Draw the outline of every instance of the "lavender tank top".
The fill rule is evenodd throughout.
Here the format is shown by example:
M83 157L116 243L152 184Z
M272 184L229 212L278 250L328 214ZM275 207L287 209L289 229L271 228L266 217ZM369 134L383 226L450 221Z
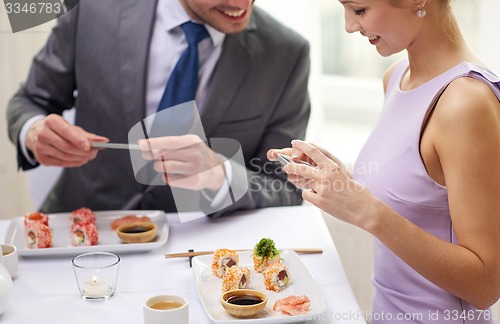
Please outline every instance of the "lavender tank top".
M448 205L447 188L435 182L429 177L420 155L419 146L421 127L427 111L437 93L455 79L466 76L478 79L489 85L500 101L500 79L487 69L472 63L462 62L451 69L411 91L401 91L400 86L401 81L409 66L408 61L404 60L397 65L389 81L384 105L376 125L361 151L354 168L354 179L365 184L368 190L400 214L424 230L446 241L456 243ZM374 249L374 274L372 280L375 287L375 293L372 310L367 317L371 319L371 323L468 323L493 323L491 316L482 313L466 302L454 296L430 282L411 268L375 238Z

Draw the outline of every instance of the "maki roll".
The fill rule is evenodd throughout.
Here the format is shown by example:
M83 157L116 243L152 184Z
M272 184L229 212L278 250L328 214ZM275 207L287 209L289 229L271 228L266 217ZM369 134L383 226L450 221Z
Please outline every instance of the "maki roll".
M73 224L71 228L70 235L70 241L73 246L87 246L96 245L98 241L98 233L96 225L93 223L86 223L78 222L80 223Z
M29 249L48 248L52 246L52 234L50 228L42 222L31 222L27 224L26 223L25 228L26 244Z
M88 208L83 207L73 211L70 216L70 220L72 224L75 224L79 222L88 223L94 223L94 225L96 221L96 217L93 211Z
M233 267L227 268L223 276L222 289L222 293L230 290L241 289L245 289L249 287L250 281L250 269L236 266L231 266Z
M214 256L212 262L211 268L214 275L220 278L222 278L227 268L230 268L235 265L237 266L239 261L239 256L236 251L227 249L219 249L214 252Z
M276 263L279 263L281 259L280 256L281 251L276 248L274 241L268 238L262 238L255 246L253 252L252 257L254 264L254 268L256 272L261 273L265 270L270 266Z
M40 212L34 212L32 213L26 214L24 218L24 225L27 226L30 224L35 223L41 223L47 226L48 226L48 222L49 220L48 215L45 214Z
M280 292L287 288L291 281L288 271L287 267L280 263L275 263L267 268L263 273L265 281L265 285L266 289L275 291Z
M260 257L261 256L252 255L252 257L254 264L254 268L256 272L261 273L267 269L270 266L276 263L280 263L280 256Z

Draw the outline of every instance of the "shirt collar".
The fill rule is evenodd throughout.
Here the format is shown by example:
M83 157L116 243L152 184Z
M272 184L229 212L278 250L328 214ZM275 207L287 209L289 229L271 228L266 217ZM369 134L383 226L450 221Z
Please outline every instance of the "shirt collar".
M186 22L191 21L195 22L187 13L182 5L179 0L159 0L157 6L157 19L161 19L164 27L167 32L169 32L173 29L181 25ZM204 24L208 32L213 43L214 47L221 45L225 37L225 34L217 30L208 24Z

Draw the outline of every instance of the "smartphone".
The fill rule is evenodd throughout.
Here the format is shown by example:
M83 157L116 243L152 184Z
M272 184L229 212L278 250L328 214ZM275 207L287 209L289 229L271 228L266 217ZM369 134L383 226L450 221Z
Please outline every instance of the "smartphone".
M108 149L132 150L140 150L138 145L136 144L113 143L104 142L91 142L91 148Z
M278 154L278 161L284 166L291 162L291 157L283 154ZM307 162L299 160L293 162L306 165L312 167L312 165Z

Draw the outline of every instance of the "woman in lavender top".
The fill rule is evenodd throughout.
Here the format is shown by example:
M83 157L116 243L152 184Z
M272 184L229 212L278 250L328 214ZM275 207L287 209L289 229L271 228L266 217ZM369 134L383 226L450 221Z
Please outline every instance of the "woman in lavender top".
M466 45L451 9L451 0L340 0L345 10L345 26L349 33L358 32L365 36L383 57L405 50L409 56L388 69L384 77L385 100L381 114L351 173L333 155L314 145L301 141L293 141L291 148L270 150L267 157L273 161L281 153L309 162L312 166L292 162L283 168L292 183L303 189L303 198L337 218L366 230L375 237L375 267L373 282L376 289L371 317L373 323L492 323L497 314L488 309L500 297L500 79L485 67Z

